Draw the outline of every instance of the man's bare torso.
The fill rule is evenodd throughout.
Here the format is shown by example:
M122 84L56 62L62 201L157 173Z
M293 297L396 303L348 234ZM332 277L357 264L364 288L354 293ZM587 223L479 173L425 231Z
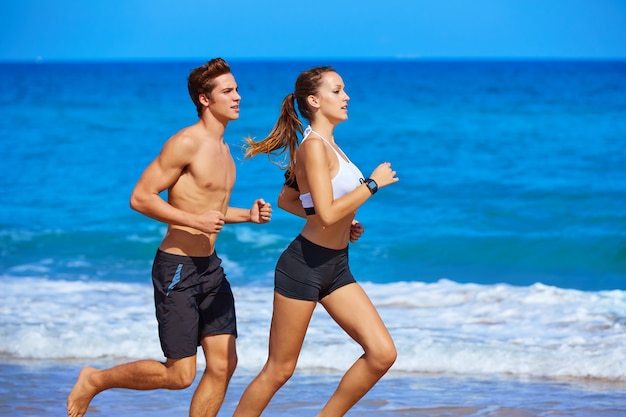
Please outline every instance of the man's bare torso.
M220 211L222 214L226 214L230 197L235 181L236 171L233 159L228 146L223 140L209 137L195 125L182 131L177 135L186 135L188 139L192 139L197 146L190 162L183 170L177 182L168 189L168 200L171 205L188 213L199 214L212 210ZM169 225L168 230L160 246L161 250L171 253L189 256L208 256L213 253L218 233L206 233L186 226Z

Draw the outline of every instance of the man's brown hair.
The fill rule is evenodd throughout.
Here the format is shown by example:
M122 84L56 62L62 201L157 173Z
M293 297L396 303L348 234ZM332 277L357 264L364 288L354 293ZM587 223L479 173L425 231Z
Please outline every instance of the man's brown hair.
M213 58L205 64L192 70L188 77L188 89L190 96L196 107L197 111L198 117L202 117L202 111L203 105L200 103L199 96L203 94L209 99L211 99L211 92L215 86L214 79L221 75L232 73L228 64L223 58Z

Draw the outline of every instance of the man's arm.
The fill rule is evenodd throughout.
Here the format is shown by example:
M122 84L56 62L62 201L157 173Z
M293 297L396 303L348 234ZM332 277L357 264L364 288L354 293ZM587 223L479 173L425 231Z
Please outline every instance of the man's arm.
M190 227L208 233L218 233L224 222L224 217L219 211L211 210L199 215L186 212L171 205L161 197L160 193L169 188L178 180L183 170L190 163L190 156L196 152L196 145L192 140L179 136L175 136L166 143L158 157L150 163L133 189L130 199L131 208L147 216L163 223Z
M271 220L272 208L270 203L266 203L263 199L258 199L257 198L250 209L228 207L225 217L224 222L229 224L246 222L259 223L266 223Z

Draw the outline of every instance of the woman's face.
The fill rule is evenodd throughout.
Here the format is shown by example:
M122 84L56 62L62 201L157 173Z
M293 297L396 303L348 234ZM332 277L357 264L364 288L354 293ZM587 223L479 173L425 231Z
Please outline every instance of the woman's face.
M316 103L321 113L332 122L337 123L348 119L347 105L350 98L345 91L345 86L341 77L335 72L327 72L322 75L320 88L315 98L317 99Z

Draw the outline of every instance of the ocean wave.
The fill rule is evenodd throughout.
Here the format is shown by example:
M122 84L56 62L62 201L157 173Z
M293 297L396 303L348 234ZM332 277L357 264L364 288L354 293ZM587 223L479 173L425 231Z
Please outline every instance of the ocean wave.
M392 372L519 376L558 378L589 378L625 382L626 376L626 291L619 290L594 292L565 289L539 284L528 286L461 284L447 279L433 283L403 282L384 284L362 283L394 337L399 355ZM5 292L5 300L0 308L0 353L5 361L36 360L95 362L105 360L163 359L158 342L151 287L147 284L50 280L31 277L1 275L0 280ZM272 311L272 287L234 285L240 335L238 339L239 368L255 372L266 360L268 332ZM315 311L298 364L300 370L341 372L362 354L360 347L352 341L319 306Z

